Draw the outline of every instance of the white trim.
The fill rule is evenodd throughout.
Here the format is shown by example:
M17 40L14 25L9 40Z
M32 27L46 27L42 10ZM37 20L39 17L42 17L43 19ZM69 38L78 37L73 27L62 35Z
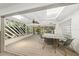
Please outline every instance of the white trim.
M5 40L5 46L16 42L25 38L32 36L34 34L28 34L30 35L27 34L25 35L20 37L9 39Z

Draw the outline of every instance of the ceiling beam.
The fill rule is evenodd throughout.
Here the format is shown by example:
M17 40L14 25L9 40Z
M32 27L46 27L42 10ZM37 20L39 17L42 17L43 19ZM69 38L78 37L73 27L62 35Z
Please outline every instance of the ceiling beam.
M52 8L60 7L65 6L71 5L76 3L54 3L52 4L40 7L30 9L17 12L6 14L1 16L9 17L10 16L23 14L34 12L44 10Z

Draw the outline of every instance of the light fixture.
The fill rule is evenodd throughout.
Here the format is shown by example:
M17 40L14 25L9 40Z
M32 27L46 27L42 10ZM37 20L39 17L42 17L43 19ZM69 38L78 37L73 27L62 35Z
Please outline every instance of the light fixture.
M16 16L11 16L18 19L23 19L23 16L19 15L14 15Z
M32 22L34 25L34 23L39 24L39 22L34 20L34 18Z

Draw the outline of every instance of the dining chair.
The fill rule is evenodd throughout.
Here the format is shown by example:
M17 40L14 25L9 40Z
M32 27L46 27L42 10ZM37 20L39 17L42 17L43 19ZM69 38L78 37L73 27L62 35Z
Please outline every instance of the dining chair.
M46 46L54 44L53 43L53 39L51 38L44 38L43 42L44 40L42 49L44 49Z
M60 41L59 43L59 47L63 48L65 53L65 57L67 55L66 51L66 47L67 49L71 44L73 40L74 39L68 39L65 41ZM73 47L72 46L72 48L73 48Z

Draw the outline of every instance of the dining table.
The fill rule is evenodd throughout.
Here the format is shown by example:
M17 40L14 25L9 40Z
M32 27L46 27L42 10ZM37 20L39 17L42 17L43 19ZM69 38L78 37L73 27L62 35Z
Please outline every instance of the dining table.
M44 33L42 36L43 40L44 38L44 43L47 45L51 45L55 47L55 53L56 51L56 47L60 46L59 45L59 38L53 34L51 33Z

